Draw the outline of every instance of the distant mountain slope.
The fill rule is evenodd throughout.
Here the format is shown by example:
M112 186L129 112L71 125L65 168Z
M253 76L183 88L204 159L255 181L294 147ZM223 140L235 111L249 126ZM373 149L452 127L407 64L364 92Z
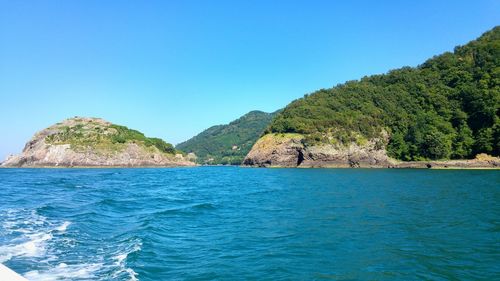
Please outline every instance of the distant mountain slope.
M25 146L23 152L19 155L9 157L2 165L6 167L28 167L51 166L67 167L78 166L92 167L109 166L127 167L134 166L191 166L195 163L186 160L181 154L177 154L173 146L158 138L149 138L140 132L126 127L114 124L99 118L74 117L63 121L47 128L35 134Z
M418 67L404 67L384 74L365 77L358 81L350 81L329 89L323 89L292 102L274 119L266 131L267 135L260 139L245 161L247 165L308 166L328 165L371 166L388 166L390 158L406 161L453 159L470 159L481 153L499 156L500 150L500 27L495 27L476 40L455 48L453 53L448 52L430 59Z
M255 142L260 136L271 121L276 113L267 113L260 111L252 111L226 125L217 125L209 128L192 138L184 142L177 145L176 148L188 153L192 152L196 154L199 163L222 164L240 164Z

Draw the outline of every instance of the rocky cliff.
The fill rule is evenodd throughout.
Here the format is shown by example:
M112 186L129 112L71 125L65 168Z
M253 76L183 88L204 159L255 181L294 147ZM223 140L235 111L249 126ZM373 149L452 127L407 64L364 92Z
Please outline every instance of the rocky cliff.
M364 168L500 168L500 158L481 154L474 159L468 160L424 161L398 161L387 156L386 145L388 138L387 134L383 133L381 138L375 138L358 142L354 142L347 145L331 143L315 143L309 144L304 136L300 134L288 134L267 134L260 138L255 144L244 160L243 164L247 166L262 167L351 167L355 168L359 167Z
M189 161L181 154L176 153L172 146L160 139L145 137L142 133L109 122L98 118L87 118L75 117L63 121L47 128L35 134L25 146L21 154L8 157L0 166L5 167L127 167L150 166L194 166L193 162Z
M244 165L264 167L270 167L274 166L283 167L383 167L391 166L393 160L388 157L384 148L380 143L384 141L383 139L374 139L359 143L353 143L347 146L338 144L321 143L308 145L303 135L297 134L267 134L258 140L244 160Z

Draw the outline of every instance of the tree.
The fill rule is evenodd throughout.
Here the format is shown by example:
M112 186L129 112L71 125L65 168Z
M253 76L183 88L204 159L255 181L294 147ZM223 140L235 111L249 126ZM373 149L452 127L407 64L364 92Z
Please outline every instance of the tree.
M472 130L468 127L466 123L462 123L458 128L456 136L453 142L453 149L452 158L467 158L471 156L472 150L474 144L474 140L472 134Z
M492 128L483 128L478 131L478 133L475 142L474 149L476 154L483 153L492 153L493 149L493 132Z

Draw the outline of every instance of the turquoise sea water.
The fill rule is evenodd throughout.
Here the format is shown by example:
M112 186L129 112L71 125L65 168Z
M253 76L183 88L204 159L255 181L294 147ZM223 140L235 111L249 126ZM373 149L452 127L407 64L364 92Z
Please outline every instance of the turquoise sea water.
M201 167L161 169L0 169L0 261L32 280L500 280L500 172L475 170L459 171L441 170L331 169L258 169L231 167Z

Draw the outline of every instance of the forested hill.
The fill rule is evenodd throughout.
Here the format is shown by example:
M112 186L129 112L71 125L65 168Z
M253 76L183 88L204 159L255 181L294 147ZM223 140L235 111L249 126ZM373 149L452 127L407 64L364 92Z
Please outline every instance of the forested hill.
M430 59L418 67L404 67L385 74L365 77L358 81L353 81L328 89L323 89L292 102L277 116L266 130L267 133L299 133L306 135L305 144L362 142L387 132L390 137L386 148L389 156L403 160L446 159L473 158L477 153L500 154L500 121L499 114L500 92L500 27L495 27L476 40L455 48L454 52L448 52Z
M198 163L217 164L232 164L239 165L252 146L272 120L276 113L267 113L260 111L251 111L238 119L228 124L214 126L209 128L192 138L184 142L177 145L176 148L185 152L194 152L198 158Z

